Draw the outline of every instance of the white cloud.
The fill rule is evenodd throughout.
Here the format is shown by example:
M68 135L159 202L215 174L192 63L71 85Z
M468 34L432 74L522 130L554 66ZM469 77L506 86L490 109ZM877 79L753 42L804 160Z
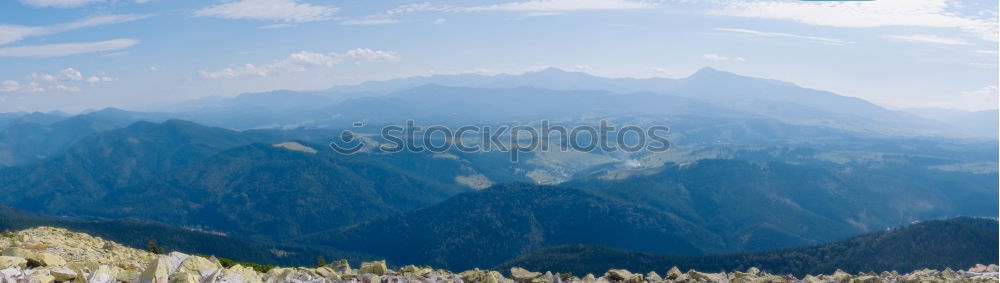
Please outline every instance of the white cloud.
M382 13L385 16L393 16L401 14L415 13L422 12L451 12L456 11L454 7L445 5L437 6L427 2L423 3L413 4L405 4L392 9L386 11Z
M159 71L159 68L155 66L150 66L148 69L149 72L155 72Z
M45 88L41 88L37 82L21 83L17 81L9 80L5 80L0 83L0 93L5 93L22 92L26 93L35 92L44 92Z
M30 77L32 81L41 82L48 82L71 81L78 81L83 80L83 76L81 72L78 71L73 68L66 68L54 74L46 74L32 73Z
M427 2L423 3L409 4L401 5L391 9L372 15L350 19L345 19L340 22L341 25L362 25L385 24L393 24L401 22L393 17L405 14L427 12L456 12L460 11L458 8L447 5L437 5ZM434 23L439 24L443 23L447 21L443 18L434 19Z
M802 1L737 1L727 2L722 9L712 10L709 14L757 18L787 20L813 25L854 28L893 26L903 26L945 28L957 28L985 40L998 41L998 24L995 12L974 16L958 14L953 10L961 5L953 0L880 0L875 1L849 2L845 1L833 2Z
M16 81L9 80L5 80L5 81L0 82L0 92L14 92L19 90L20 89L20 85L21 84Z
M207 7L194 12L196 16L206 16L230 19L270 20L288 22L309 22L329 20L333 14L337 12L339 8L328 6L315 5L304 3L299 3L294 0L240 0Z
M341 21L338 25L373 25L392 24L399 23L399 21L394 19L386 18L373 18L369 19L354 19Z
M22 85L19 91L22 92L27 92L31 93L40 92L44 92L45 90L44 88L40 87L39 83L35 82L31 82L27 84L22 84Z
M86 81L90 83L110 82L115 80L116 79L107 76L101 75L96 75L94 76L90 76Z
M885 38L897 41L915 42L924 43L928 43L948 45L969 45L969 43L964 40L959 38L943 37L934 35L920 34L915 34L911 35L897 35L885 36Z
M102 16L92 17L69 23L41 26L2 25L0 25L0 45L8 44L30 37L46 35L69 31L84 28L134 21L148 17L147 15L108 15Z
M72 68L68 68L59 72L58 75L61 77L71 81L78 81L83 79L82 73Z
M357 48L352 50L347 51L343 56L344 57L355 59L374 62L381 62L386 61L393 62L401 60L395 53L386 51L376 50L365 48Z
M57 76L49 74L44 74L32 73L31 75L31 79L32 81L53 82L61 80L57 77Z
M539 17L556 16L563 15L566 13L564 12L556 12L545 11L541 12L531 12L521 15L524 17Z
M737 56L738 57L729 57L717 54L706 54L702 56L702 57L709 60L716 61L728 61L730 60L738 62L742 62L746 61L745 58Z
M31 73L26 82L20 82L11 80L7 80L0 82L0 92L43 92L47 90L70 92L80 92L79 82L98 83L115 81L117 79L101 74L94 75L85 78L83 73L73 68L66 68L57 72L51 74L45 73Z
M836 45L842 45L850 43L839 39L823 37L799 35L787 33L775 32L769 32L746 29L732 28L715 28L715 30L720 31L732 32L765 37L781 37L788 38L803 39L825 44Z
M26 46L0 48L0 57L26 57L45 58L106 51L118 50L134 46L140 42L132 39L116 39L107 41L93 42L66 43L44 45Z
M49 87L50 91L51 90L66 92L78 92L80 91L79 87L62 85L60 84L61 85L57 85Z
M1000 89L998 89L998 86L994 85L990 85L974 91L965 92L965 94L977 95L986 96L995 96L999 94L1000 94Z
M428 2L416 4L405 4L378 14L369 16L369 18L389 18L403 14L425 12L486 12L493 11L526 12L525 16L545 16L560 15L570 11L593 10L620 10L656 8L659 1L647 0L528 0L517 2L511 2L499 4L477 6L461 7L446 5L436 5ZM445 19L439 18L434 23L443 23Z
M43 8L69 8L81 6L88 4L100 2L104 2L104 0L20 0L20 2L34 7Z
M399 61L400 59L395 53L384 51L365 48L357 48L340 54L335 52L326 54L304 51L291 54L285 58L265 65L246 64L235 66L231 66L222 70L214 72L202 71L197 72L198 77L211 79L230 78L245 76L252 76L265 77L276 74L291 72L301 72L319 68L329 68L346 61L359 62L370 62Z
M474 7L462 8L463 11L547 11L551 12L585 10L613 10L654 8L656 5L648 1L616 0L528 0L530 1L515 2L482 6Z
M729 59L728 57L716 54L706 54L702 56L704 57L703 58L710 60L717 61L725 61Z

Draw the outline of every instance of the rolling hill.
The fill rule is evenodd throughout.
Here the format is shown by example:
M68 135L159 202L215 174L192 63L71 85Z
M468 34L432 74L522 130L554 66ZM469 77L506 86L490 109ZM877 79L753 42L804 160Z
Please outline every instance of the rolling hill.
M462 194L430 207L404 214L340 229L313 234L302 238L302 242L329 246L348 251L361 251L386 258L400 264L428 264L460 269L489 267L529 251L548 246L573 243L594 243L622 248L685 254L697 254L722 250L723 243L719 237L674 215L627 203L596 196L582 191L558 187L522 184L497 185L481 191Z
M43 208L47 213L64 214L80 208L80 203L88 203L100 200L117 189L144 181L175 168L198 161L223 150L251 142L235 131L201 126L190 122L172 120L160 124L139 122L125 128L91 136L78 142L64 152L35 164L17 167L3 168L0 172L0 191L4 194L0 198L5 204L22 208Z
M118 217L140 217L180 225L202 226L239 235L265 237L275 240L362 222L431 205L468 189L454 184L447 184L417 177L363 159L336 155L324 152L314 153L296 151L265 144L253 144L220 152L200 162L179 168L150 181L123 188L117 192L104 198L101 202L115 204L80 210L100 215Z
M843 270L850 273L893 270L905 273L924 268L939 269L951 268L955 270L979 264L997 263L998 236L997 221L993 219L957 218L948 220L933 220L879 232L870 233L831 243L806 247L762 252L699 256L683 256L642 253L585 244L559 246L540 249L499 265L495 269L506 270L514 266L523 267L532 270L549 270L553 272L570 272L574 274L601 273L612 268L622 268L630 270L649 270L661 272L675 265L683 270L692 269L707 271L742 271L752 267L777 274L793 274L800 277L809 274L831 273L837 270Z
M996 175L955 172L940 172L907 163L889 165L881 164L833 165L818 163L808 165L779 162L736 160L709 160L666 165L662 169L640 170L620 177L598 173L563 184L632 203L645 205L678 215L689 221L723 236L731 250L766 250L820 243L887 227L893 227L917 220L959 216L992 216L998 208L995 203L981 201L998 198Z
M131 247L146 250L151 240L166 252L177 251L196 254L211 254L237 261L286 266L312 266L320 256L329 259L345 258L352 261L369 260L374 258L363 254L343 252L327 248L288 244L279 244L256 242L237 237L220 235L138 219L121 219L113 220L105 219L52 217L15 209L8 206L0 205L0 231L11 231L40 226L60 227L112 240Z

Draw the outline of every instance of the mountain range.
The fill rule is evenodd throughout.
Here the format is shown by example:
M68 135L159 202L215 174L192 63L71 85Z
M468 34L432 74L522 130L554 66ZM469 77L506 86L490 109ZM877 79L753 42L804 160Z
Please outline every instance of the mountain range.
M619 107L593 108L589 100L627 107L618 112L627 113L629 107L651 110L661 107L656 116L666 117L700 113L704 116L750 114L776 120L786 124L818 126L868 135L960 137L996 138L997 132L996 110L985 111L980 115L969 114L967 120L943 119L914 112L890 110L861 99L797 86L791 83L743 76L710 68L703 68L688 77L676 79L666 78L607 78L551 68L517 75L504 74L491 76L474 74L444 75L405 78L306 92L282 91L246 94L233 98L204 99L156 109L174 111L175 117L209 124L236 128L293 127L344 127L355 121L377 118L387 119L398 110L421 117L433 114L438 118L454 122L486 117L507 119L514 115L507 112L513 110L530 118L573 101L575 106L560 109L580 113L619 114L614 112L605 113L600 111ZM576 107L577 99L565 100L554 95L534 94L523 88L545 89L585 99ZM518 103L516 107L510 107L496 102ZM448 111L425 111L434 106ZM399 99L410 102L421 102L416 104L401 103ZM478 115L462 116L471 112Z
M276 244L309 256L342 255L357 258L385 258L400 264L432 265L454 269L489 268L517 258L533 264L544 261L536 252L559 246L549 254L600 254L614 259L632 255L646 262L700 261L713 254L748 253L755 256L729 257L726 262L759 261L762 253L823 244L918 221L965 216L996 217L998 192L996 119L988 120L989 112L891 111L864 100L706 68L684 79L612 79L551 69L519 75L453 75L410 78L309 92L282 91L197 100L147 113L110 109L71 115L63 113L9 113L0 115L0 203L32 213L118 225L162 230L207 231L263 247ZM668 125L671 149L666 152L552 151L528 152L516 163L504 152L389 152L378 150L378 126L401 123L410 118L424 125L531 125L543 119L565 125L595 125L601 121L638 126ZM354 155L338 154L327 145L348 128L375 144ZM854 254L849 250L832 256L814 249L780 256L786 258L805 253L804 261L773 263L798 270L815 257L835 257L845 267ZM256 252L245 257L279 263L282 259ZM81 228L88 225L45 220ZM935 264L964 262L950 259ZM180 240L177 245L199 246Z

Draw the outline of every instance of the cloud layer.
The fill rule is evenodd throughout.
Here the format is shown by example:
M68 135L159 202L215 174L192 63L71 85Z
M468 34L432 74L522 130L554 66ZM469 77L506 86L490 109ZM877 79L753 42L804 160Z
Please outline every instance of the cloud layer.
M195 12L195 16L203 16L233 19L266 20L288 22L309 22L329 20L333 14L337 12L339 8L327 6L315 5L304 3L299 3L294 0L240 0L212 6L201 9Z
M0 45L8 44L30 37L40 36L53 34L91 27L121 23L133 21L149 17L146 15L136 15L127 14L123 15L109 15L92 17L68 23L50 25L46 26L0 25Z
M115 39L106 41L92 42L84 42L26 46L0 48L0 57L23 57L44 58L64 56L87 53L99 52L124 49L138 44L139 40L129 39Z
M612 10L643 9L657 7L654 3L647 1L617 0L531 0L529 1L515 2L475 7L462 8L465 11L530 11L534 12L545 11L551 12L560 11L599 10Z
M857 28L869 27L902 26L942 28L957 28L984 40L998 41L998 24L994 16L983 18L963 15L953 12L959 4L949 0L880 0L878 1L846 2L785 1L734 1L726 3L724 7L708 12L712 14L756 18L788 20L812 25Z
M30 6L41 8L71 8L99 2L104 2L104 0L20 0L20 2Z
M896 35L884 36L890 40L912 42L928 43L948 45L969 45L969 43L964 40L960 38L945 37L933 35L923 34L915 34L911 35Z
M715 54L706 54L702 56L705 59L715 61L728 61L730 60L738 62L742 62L747 61L742 57L735 57L729 58L731 57Z
M213 72L203 71L196 72L199 77L210 79L232 78L246 76L252 76L265 77L282 73L307 71L311 69L322 68L329 68L344 62L390 62L399 61L400 59L395 53L384 51L365 48L358 48L341 53L332 52L327 54L304 51L291 54L285 58L265 65L244 64L237 66L231 66L222 70Z
M81 72L73 68L66 68L57 72L51 74L47 73L33 73L28 77L27 81L21 82L10 80L5 80L0 83L0 93L33 93L49 91L70 92L78 92L82 89L78 86L83 83L87 83L91 84L115 81L116 79L102 74L92 75L88 77Z
M731 28L715 28L716 31L721 31L739 33L757 36L768 37L778 37L799 39L803 39L820 43L832 45L844 45L850 43L839 39L832 38L812 36L799 35L787 33L775 32L767 32L747 29Z

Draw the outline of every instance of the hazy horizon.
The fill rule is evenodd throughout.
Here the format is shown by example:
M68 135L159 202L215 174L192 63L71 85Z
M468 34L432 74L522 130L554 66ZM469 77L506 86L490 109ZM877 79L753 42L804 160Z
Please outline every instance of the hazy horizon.
M461 1L392 1L364 4L347 1L294 0L186 1L154 0L23 0L0 3L0 95L0 111L77 111L109 107L126 108L179 102L198 98L285 89L312 90L371 81L439 74L518 74L550 66L605 77L649 78L654 77L680 78L707 66L741 75L785 81L846 96L861 98L891 109L933 107L970 110L997 109L997 2L940 0L928 1L883 0L871 2L809 3L796 1L542 0L465 2Z

